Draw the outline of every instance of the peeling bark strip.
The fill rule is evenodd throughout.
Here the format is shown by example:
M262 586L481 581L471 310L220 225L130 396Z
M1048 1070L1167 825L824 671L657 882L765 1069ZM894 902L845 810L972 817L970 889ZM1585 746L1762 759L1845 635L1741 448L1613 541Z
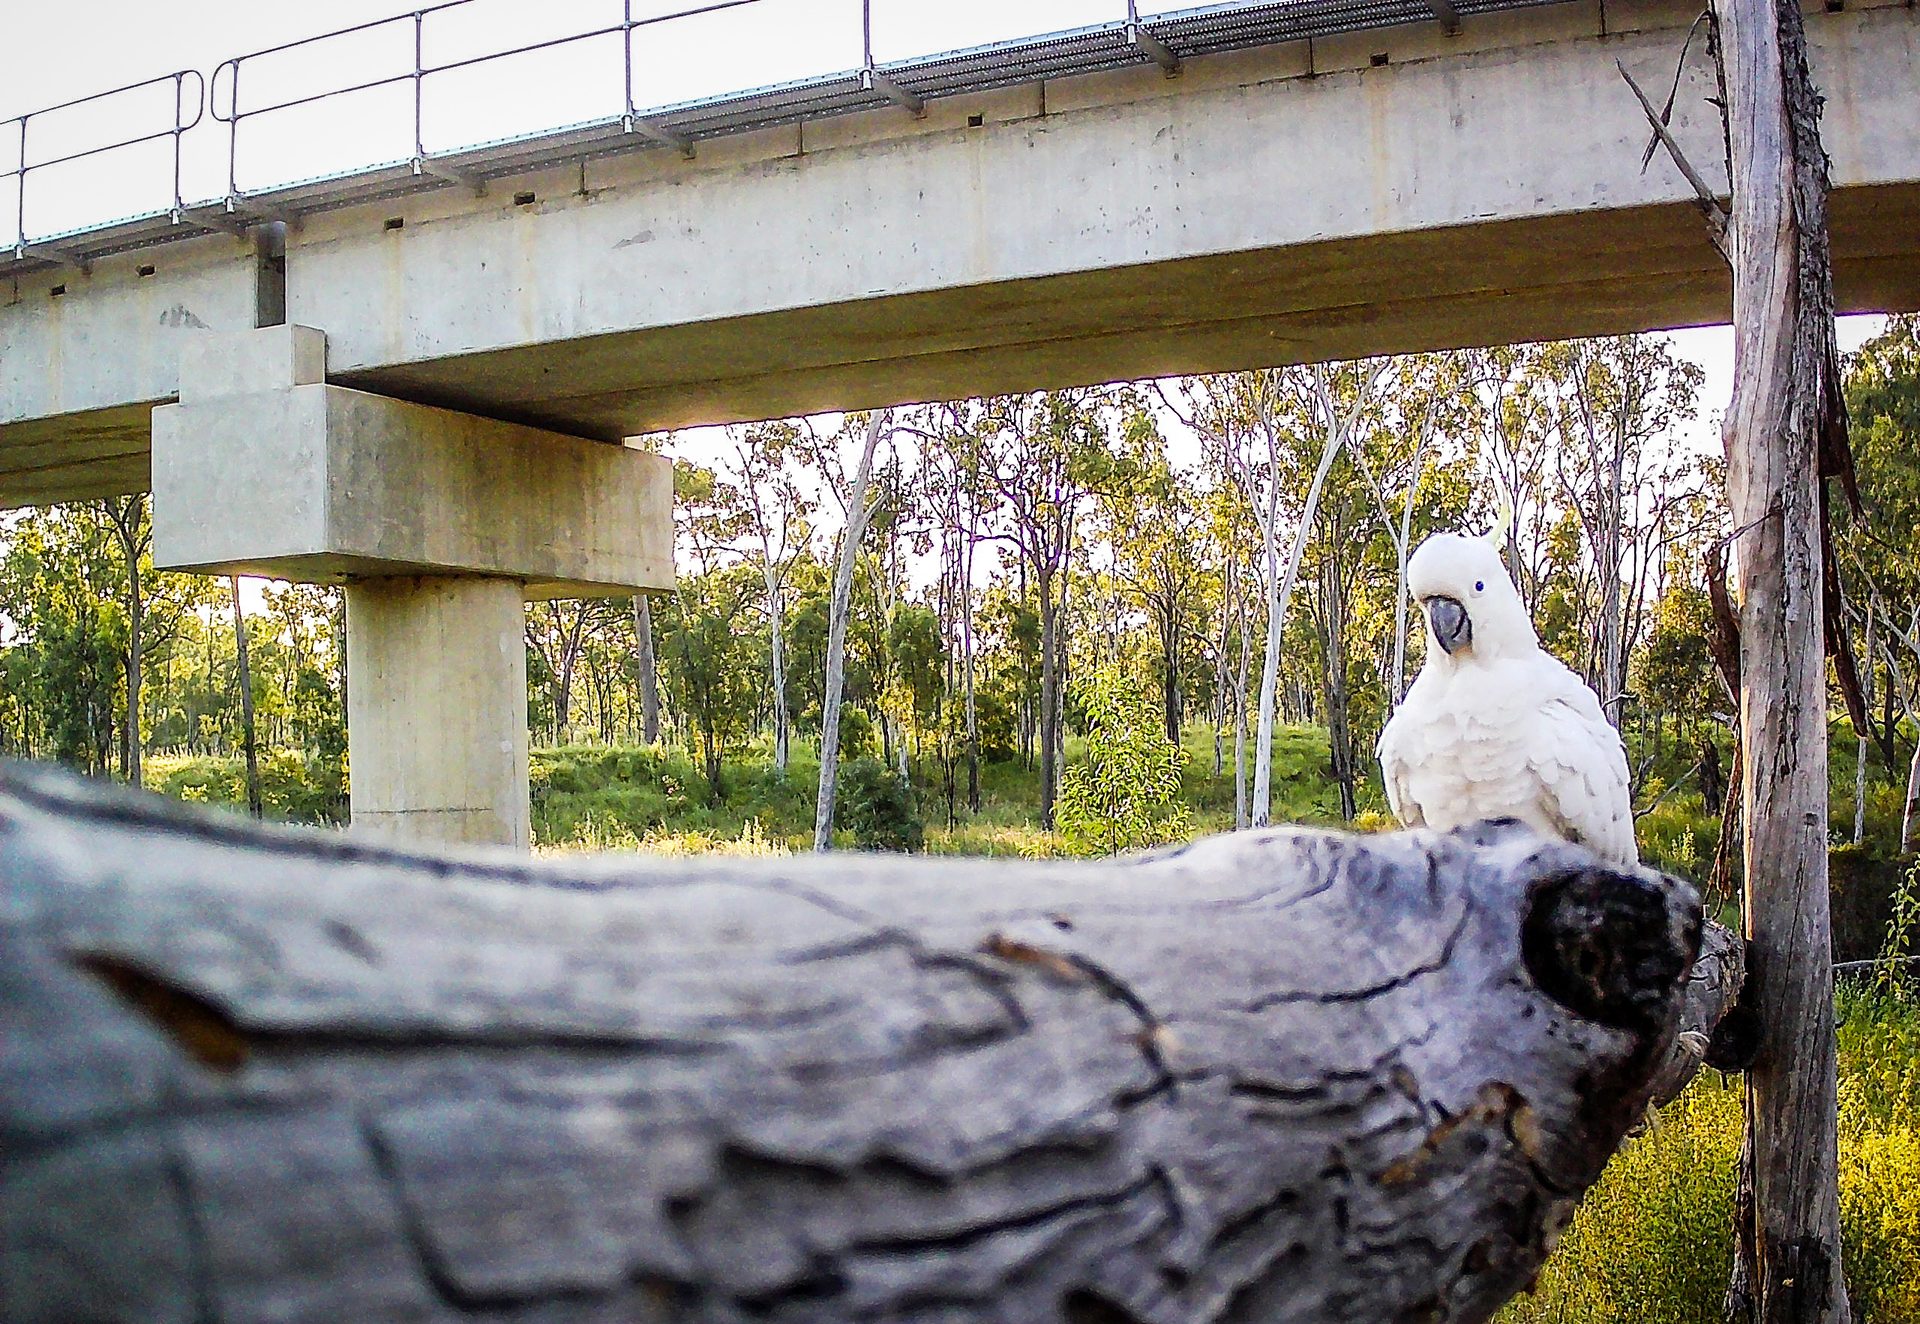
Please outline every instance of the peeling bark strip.
M42 772L0 768L0 1316L9 1321L450 1319L704 1321L1482 1321L1532 1277L1584 1188L1652 1099L1680 1088L1739 977L1727 934L1702 931L1692 889L1652 873L1622 874L1511 824L1376 837L1282 830L1218 838L1136 861L1056 865L847 857L753 860L409 855L336 836L270 830Z

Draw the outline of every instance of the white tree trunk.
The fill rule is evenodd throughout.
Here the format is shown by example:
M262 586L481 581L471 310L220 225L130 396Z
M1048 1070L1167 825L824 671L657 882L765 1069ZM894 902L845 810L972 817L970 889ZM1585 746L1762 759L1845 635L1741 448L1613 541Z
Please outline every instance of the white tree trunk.
M1249 826L1265 826L1269 819L1271 782L1271 742L1274 723L1281 636L1276 626L1284 618L1284 608L1277 606L1280 573L1277 545L1277 480L1276 476L1270 484L1268 506L1263 526L1264 549L1262 582L1266 624L1266 635L1257 710L1253 784L1249 809Z
M967 749L968 784L967 800L969 812L976 814L981 810L980 757L977 720L974 621L973 569L978 538L976 522L978 508L970 501L962 570L961 601L962 642L964 667L965 737Z
M1916 740L1915 752L1910 764L1902 810L1899 846L1901 854L1905 853L1911 840L1913 811L1916 799L1920 799L1920 740ZM1909 720L1913 721L1913 714L1909 710Z
M1251 645L1246 597L1243 591L1238 600L1240 651L1233 695L1236 829L1243 830L1250 826L1249 786L1247 765L1248 721L1247 691L1251 657Z
M1330 400L1326 404L1327 431L1319 461L1293 541L1283 578L1268 600L1268 636L1265 667L1263 671L1259 731L1256 750L1256 768L1251 825L1262 828L1270 823L1272 742L1274 719L1274 690L1277 677L1279 649L1304 548L1311 535L1325 481L1346 439L1347 426L1332 412ZM1268 555L1273 556L1273 537L1268 534Z
M860 546L873 511L867 497L874 456L889 419L885 410L873 413L847 503L847 524L841 539L831 600L821 734L814 850L821 853L831 849L834 811L837 789L839 721L844 683L845 638L853 574Z

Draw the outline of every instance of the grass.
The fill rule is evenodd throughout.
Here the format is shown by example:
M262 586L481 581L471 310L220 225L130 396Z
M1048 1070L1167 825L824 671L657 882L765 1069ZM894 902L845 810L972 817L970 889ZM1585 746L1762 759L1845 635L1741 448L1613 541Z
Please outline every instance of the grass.
M1531 1295L1521 1297L1499 1316L1499 1324L1718 1324L1731 1264L1736 1165L1742 1125L1739 1081L1704 1071L1644 1134L1628 1142L1587 1196ZM1843 1259L1856 1319L1873 1324L1920 1324L1920 1001L1848 984L1837 999Z
M748 833L795 850L811 847L818 760L797 748L784 778L774 772L764 741L730 753L723 777L724 796L716 800L695 761L676 747L639 748L582 746L535 750L531 760L534 839L544 849L619 849L683 840L737 843ZM948 823L943 769L929 761L915 766L920 810L927 820L926 849L930 854L1044 857L1064 853L1060 839L1038 825L1038 771L1016 761L983 763L981 812L965 812L964 766L956 768L956 814ZM1276 821L1338 824L1338 790L1326 775L1329 748L1323 730L1284 726L1274 733L1273 814ZM1222 775L1213 775L1211 730L1190 727L1184 738L1183 796L1200 834L1229 830L1234 826L1234 793L1230 743ZM1378 812L1385 808L1377 787L1362 789L1362 805ZM1084 755L1084 743L1069 736L1065 752L1069 762Z

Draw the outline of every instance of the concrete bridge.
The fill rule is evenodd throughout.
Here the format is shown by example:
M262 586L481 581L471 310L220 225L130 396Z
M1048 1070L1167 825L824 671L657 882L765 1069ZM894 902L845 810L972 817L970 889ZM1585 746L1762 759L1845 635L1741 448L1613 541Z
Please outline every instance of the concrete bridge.
M1726 186L1710 69L1697 41L1681 61L1695 6L1660 0L1588 0L1515 6L1503 0L1400 0L1358 18L1325 5L1233 5L927 61L749 97L731 111L700 107L336 179L22 247L0 273L0 506L153 489L158 562L349 582L351 665L352 714L355 817L450 836L525 840L524 705L517 689L521 595L655 590L672 582L665 473L620 440L657 429L1070 384L1725 321L1730 289L1680 173L1662 153L1641 169L1647 124L1615 61L1657 95L1681 68L1674 132L1716 190ZM1848 312L1920 308L1920 15L1907 3L1835 3L1807 17L1833 167L1833 246L1840 303Z

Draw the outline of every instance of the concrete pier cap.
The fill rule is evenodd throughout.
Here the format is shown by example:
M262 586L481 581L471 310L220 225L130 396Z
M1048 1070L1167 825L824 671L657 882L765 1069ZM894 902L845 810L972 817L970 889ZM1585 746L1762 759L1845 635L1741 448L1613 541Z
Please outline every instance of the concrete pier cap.
M312 327L278 326L194 336L182 354L178 403L155 408L153 419L153 553L158 569L346 584L351 808L355 831L389 838L527 846L530 836L523 603L528 599L628 595L673 587L671 462L639 450L327 384L325 335Z
M153 410L154 555L159 569L265 576L334 584L356 576L483 575L520 580L530 599L625 595L672 588L671 465L666 459L634 449L326 384L325 336L311 327L283 326L195 336L183 352L178 403Z

